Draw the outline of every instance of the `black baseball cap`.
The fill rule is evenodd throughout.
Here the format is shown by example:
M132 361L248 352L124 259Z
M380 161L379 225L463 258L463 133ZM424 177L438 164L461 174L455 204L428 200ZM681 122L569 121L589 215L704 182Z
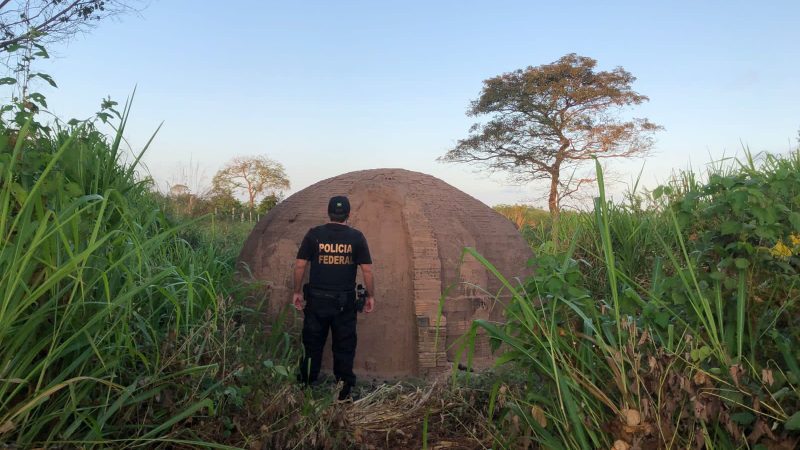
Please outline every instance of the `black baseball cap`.
M332 215L341 216L348 216L350 212L350 204L348 198L345 196L334 196L329 200L328 209L328 214Z

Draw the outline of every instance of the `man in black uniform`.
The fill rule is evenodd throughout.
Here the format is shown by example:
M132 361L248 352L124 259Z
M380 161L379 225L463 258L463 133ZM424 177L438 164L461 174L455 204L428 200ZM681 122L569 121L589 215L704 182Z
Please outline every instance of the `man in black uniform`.
M302 337L305 353L300 366L299 381L309 384L315 382L320 370L322 354L330 327L332 331L332 350L334 362L334 372L337 382L342 380L343 386L339 394L340 401L346 399L355 383L353 365L357 340L356 329L355 283L357 267L361 268L368 295L364 307L366 314L374 310L374 285L370 255L366 239L362 233L346 224L350 211L349 199L343 196L337 196L330 199L328 207L329 223L310 229L304 238L298 252L295 266L293 303L296 309L305 311ZM309 283L304 289L302 282L308 261L311 265Z

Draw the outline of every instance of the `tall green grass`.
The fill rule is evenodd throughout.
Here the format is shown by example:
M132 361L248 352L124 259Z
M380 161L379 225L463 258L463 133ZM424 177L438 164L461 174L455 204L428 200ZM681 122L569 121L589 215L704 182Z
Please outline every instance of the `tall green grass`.
M646 448L685 448L689 447L748 448L753 445L792 445L800 428L800 373L797 365L800 262L800 152L783 157L765 156L715 166L703 177L685 173L655 193L654 208L640 208L641 203L614 204L606 200L599 165L600 190L593 213L580 214L559 231L569 248L547 245L547 234L534 235L546 240L532 243L540 251L534 262L534 275L523 284L512 284L474 250L466 249L504 284L502 296L510 298L505 326L477 320L464 343L474 342L479 327L485 330L502 351L497 364L511 364L527 375L511 401L499 402L501 379L491 404L506 403L491 415L498 420L511 417L524 422L527 431L507 434L500 446L512 445L527 434L546 448L608 448L617 441Z
M193 438L179 426L188 416L213 414L216 406L211 394L217 386L219 338L220 310L227 294L223 287L232 275L233 260L212 246L200 252L179 236L185 226L172 226L150 198L148 182L137 180L136 169L140 154L127 164L120 146L129 111L126 107L115 135L109 140L90 123L53 131L3 124L0 137L0 311L0 442L28 445L91 445L119 447L170 442L191 442Z

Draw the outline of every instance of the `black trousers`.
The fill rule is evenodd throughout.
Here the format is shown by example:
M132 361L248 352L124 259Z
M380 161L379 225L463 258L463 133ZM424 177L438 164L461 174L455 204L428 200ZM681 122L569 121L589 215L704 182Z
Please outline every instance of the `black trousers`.
M346 388L354 386L356 379L353 368L356 347L357 343L356 322L357 314L352 301L340 302L333 298L316 297L312 295L306 299L307 303L304 313L304 320L302 334L304 349L304 355L300 365L299 381L306 383L311 383L317 380L320 370L323 351L327 338L329 329L332 333L332 349L334 365L334 374L337 381L343 381Z

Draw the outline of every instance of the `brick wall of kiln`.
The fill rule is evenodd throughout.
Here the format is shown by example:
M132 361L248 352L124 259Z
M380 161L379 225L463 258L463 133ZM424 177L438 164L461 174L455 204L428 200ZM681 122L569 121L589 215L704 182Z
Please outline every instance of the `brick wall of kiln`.
M475 247L505 275L523 275L525 262L532 254L512 224L482 203L436 178L424 174L397 169L381 169L349 173L320 182L293 195L280 204L257 225L239 259L249 264L256 278L272 281L273 311L290 300L293 256L308 228L326 222L325 208L330 195L349 194L353 208L352 225L364 232L370 242L376 267L378 310L369 316L362 314L359 318L359 344L355 369L360 376L392 377L435 374L451 367L456 349L444 350L467 331L475 318L502 321L502 305L495 305L489 294L473 286L487 287L489 292L497 292L499 284L479 263L470 257L461 262L463 246ZM487 339L478 339L476 353L476 366L487 365L491 360ZM441 318L437 313L442 292L449 288ZM415 361L404 363L407 357L392 358L385 355L392 352L408 355ZM387 234L397 235L401 228L403 237L386 243ZM389 263L401 253L406 261ZM390 312L408 317L391 320Z

